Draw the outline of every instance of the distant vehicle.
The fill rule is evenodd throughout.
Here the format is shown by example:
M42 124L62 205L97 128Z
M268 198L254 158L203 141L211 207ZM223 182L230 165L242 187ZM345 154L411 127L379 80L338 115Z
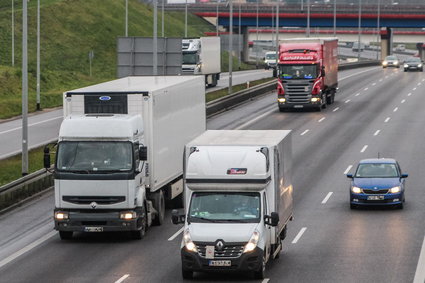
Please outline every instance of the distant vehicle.
M276 51L269 51L271 52L266 52L264 59L265 68L266 70L272 68L276 68Z
M402 51L402 52L406 50L405 45L403 44L398 44L395 49L397 51Z
M389 55L391 56L387 56L382 63L383 68L390 67L394 67L398 68L400 67L400 63L398 58L394 55Z
M357 167L355 174L347 174L347 177L351 179L350 190L350 208L352 209L358 206L369 205L396 205L398 208L403 209L405 198L404 194L405 190L405 180L408 176L408 174L403 174L397 161L392 159L377 158L379 159L365 159L360 161Z
M363 52L365 48L365 44L364 43L354 42L352 46L352 51L355 52Z
M409 57L404 63L404 71L406 72L410 70L417 70L422 72L423 70L423 64L419 57Z

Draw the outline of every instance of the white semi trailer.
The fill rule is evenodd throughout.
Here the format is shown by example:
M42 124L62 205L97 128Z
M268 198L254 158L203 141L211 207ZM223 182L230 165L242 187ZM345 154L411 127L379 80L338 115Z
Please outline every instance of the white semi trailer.
M278 257L282 247L281 241L285 238L288 222L292 219L293 207L293 188L291 180L291 131L276 131L252 130L240 131L218 130L216 131L207 131L186 145L185 154L185 170L184 174L186 199L185 214L180 214L175 209L172 214L172 220L175 224L184 223L184 231L181 247L182 273L184 278L191 278L194 271L235 271L252 272L255 278L263 278L266 264L270 260Z
M68 239L76 232L130 231L134 238L141 239L147 227L152 224L160 225L164 222L165 204L166 200L183 203L182 194L182 157L185 144L206 130L204 78L194 76L165 76L163 77L128 77L70 91L64 93L64 108L65 118L60 129L54 173L55 197L54 221L61 238ZM46 148L45 167L49 166L48 150Z
M221 68L220 37L199 37L201 38L183 39L182 42L182 51L183 55L182 64L182 73L184 74L205 75L205 84L210 87L216 86L220 76Z

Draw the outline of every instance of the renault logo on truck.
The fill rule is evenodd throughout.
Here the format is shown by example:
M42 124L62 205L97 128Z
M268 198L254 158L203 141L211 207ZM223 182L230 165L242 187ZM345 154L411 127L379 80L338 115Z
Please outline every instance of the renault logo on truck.
M92 209L96 209L97 205L97 203L95 202L91 202L90 207L91 205Z

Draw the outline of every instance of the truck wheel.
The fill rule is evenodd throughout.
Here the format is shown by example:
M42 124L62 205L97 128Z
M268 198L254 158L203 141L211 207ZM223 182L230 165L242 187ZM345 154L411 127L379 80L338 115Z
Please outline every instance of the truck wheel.
M158 212L156 216L152 221L153 225L158 226L162 225L164 221L165 211L165 202L164 195L162 190L160 190L152 194L153 199L152 199L154 207L157 211Z
M59 235L61 240L68 240L72 239L73 233L72 231L59 231Z
M323 104L321 106L322 109L326 109L327 105L326 100L326 98L323 94L321 97L321 100Z
M193 271L187 270L186 270L182 268L182 275L183 279L193 279Z
M262 265L258 271L254 271L253 275L254 277L254 279L264 279L265 275L265 260L263 256Z
M286 109L284 108L280 108L279 106L279 111L281 112L285 112Z
M143 215L141 218L141 229L139 230L131 231L131 235L132 239L136 240L140 240L145 236L147 228L147 216L146 205L145 208L143 210Z

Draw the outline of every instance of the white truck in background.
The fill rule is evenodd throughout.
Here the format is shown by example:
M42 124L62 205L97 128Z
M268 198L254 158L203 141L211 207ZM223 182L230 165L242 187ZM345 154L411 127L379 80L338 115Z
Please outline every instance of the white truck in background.
M185 223L181 248L182 274L185 279L191 278L194 271L210 272L217 271L233 271L252 272L255 278L262 279L264 275L266 263L270 260L278 257L282 247L281 241L286 237L287 226L293 215L293 188L291 180L291 131L253 130L236 131L226 130L209 130L186 145L184 174L185 192L185 214L181 214L175 209L172 213L173 224Z
M54 219L55 229L59 231L61 239L70 239L74 232L130 231L134 239L141 239L150 224L162 225L164 218L166 201L183 204L182 159L185 144L206 130L206 126L204 78L194 76L144 76L142 77L127 77L70 91L64 92L64 110L65 118L60 128L54 173L55 199ZM45 151L45 168L50 167L49 147Z
M182 39L182 51L183 55L182 64L182 74L185 75L191 74L198 75L205 75L205 84L209 87L215 87L220 77L221 67L221 52L220 37L201 37L199 38L192 38Z

